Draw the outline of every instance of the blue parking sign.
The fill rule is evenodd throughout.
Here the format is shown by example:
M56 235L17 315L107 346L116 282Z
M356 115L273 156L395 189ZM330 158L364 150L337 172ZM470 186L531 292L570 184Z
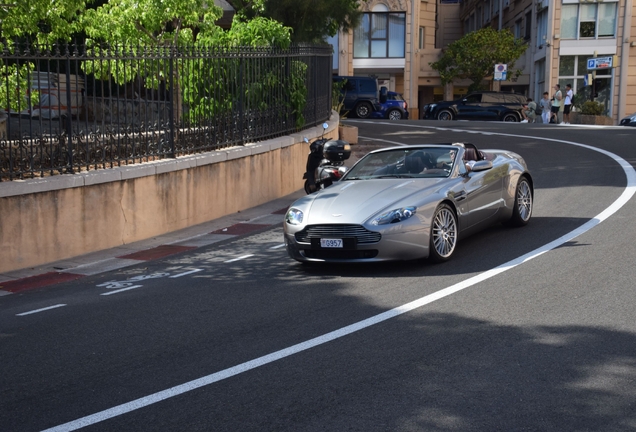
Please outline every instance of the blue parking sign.
M587 69L596 69L596 59L592 58L587 60Z

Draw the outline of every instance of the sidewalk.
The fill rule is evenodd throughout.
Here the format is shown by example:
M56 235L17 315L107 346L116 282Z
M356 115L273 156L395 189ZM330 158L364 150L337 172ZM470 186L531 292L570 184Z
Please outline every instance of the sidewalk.
M145 261L160 259L178 253L206 246L238 236L265 229L282 223L284 215L289 205L298 198L306 194L301 190L287 196L211 221L195 226L149 239L40 266L0 274L0 296L55 284L126 267Z

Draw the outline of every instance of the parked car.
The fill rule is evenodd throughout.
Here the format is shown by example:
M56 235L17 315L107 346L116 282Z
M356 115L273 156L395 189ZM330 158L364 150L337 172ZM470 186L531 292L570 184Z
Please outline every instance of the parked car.
M283 226L286 246L290 257L300 262L368 262L425 258L438 262L450 259L462 238L499 222L509 226L518 227L526 225L532 217L534 196L533 181L525 161L521 156L506 150L480 150L472 143L413 145L387 148L370 152L357 162L343 177L328 188L303 197L292 204L286 214Z
M619 124L620 125L627 126L631 126L636 127L636 113L622 119Z
M452 101L444 101L424 106L422 118L426 119L449 120L491 120L511 122L519 122L523 119L522 110L523 105L527 104L527 100L525 96L513 93L485 91L472 93L460 99Z
M346 112L349 116L354 116L365 119L370 117L374 111L380 111L378 84L376 79L369 77L345 76L334 76L333 79L334 82L346 81L341 90L343 97L343 103L342 112Z
M383 103L383 97L382 86L380 97L379 110L372 112L370 118L374 118L394 120L408 119L409 115L408 110L408 104L400 93L389 91L386 92L386 99Z

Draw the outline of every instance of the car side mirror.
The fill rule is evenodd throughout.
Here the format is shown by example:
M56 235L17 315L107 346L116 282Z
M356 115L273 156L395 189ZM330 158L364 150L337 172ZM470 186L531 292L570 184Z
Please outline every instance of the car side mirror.
M492 161L484 160L480 161L478 161L473 165L471 170L474 172L483 171L487 170L492 169L493 166Z

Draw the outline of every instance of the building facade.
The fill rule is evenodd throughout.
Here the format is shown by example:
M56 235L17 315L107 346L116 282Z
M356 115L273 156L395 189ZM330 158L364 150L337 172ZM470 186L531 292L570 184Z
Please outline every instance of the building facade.
M428 65L439 58L444 47L467 33L488 26L498 29L507 28L528 44L528 48L514 66L523 72L520 76L504 81L489 80L486 84L495 90L512 91L537 99L546 91L551 92L554 84L570 84L582 100L595 100L603 103L607 115L617 121L626 115L636 112L636 37L635 6L633 0L369 0L362 5L364 15L358 28L332 39L335 48L334 74L373 76L390 90L402 93L409 104L410 118L420 118L419 107L435 101L456 98L466 94L469 81L458 80L450 85L442 86L438 74Z

